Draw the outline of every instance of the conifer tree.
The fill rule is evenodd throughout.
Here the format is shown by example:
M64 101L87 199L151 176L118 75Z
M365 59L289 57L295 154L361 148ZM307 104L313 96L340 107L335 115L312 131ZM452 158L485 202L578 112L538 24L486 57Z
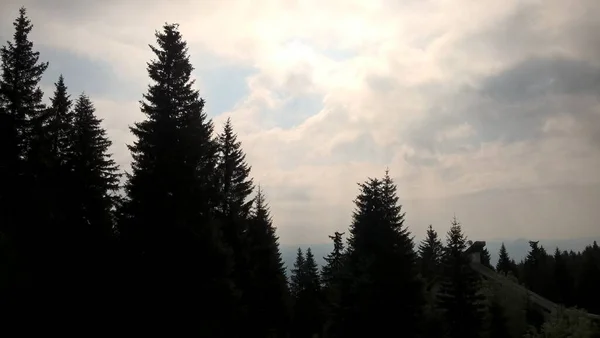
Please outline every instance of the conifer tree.
M233 260L233 281L240 290L243 297L242 301L251 316L252 311L249 297L250 297L252 278L249 274L252 269L253 262L249 252L250 248L248 229L250 210L253 200L249 197L253 190L253 183L250 177L250 166L246 163L243 151L235 133L230 119L228 119L222 131L217 137L218 157L216 171L216 178L218 185L218 196L216 210L220 228L225 244L231 249ZM270 226L270 220L266 220Z
M512 262L512 261L509 256L505 246L503 242L499 251L499 259L496 265L496 271L500 273L507 274L510 272L514 273L515 271L515 267Z
M422 276L429 282L431 282L435 276L439 274L442 255L443 253L443 245L436 232L430 224L426 233L426 237L420 244L418 249Z
M360 192L355 201L356 208L353 216L348 243L348 275L342 290L341 335L345 337L387 335L400 325L408 337L415 334L422 301L421 287L416 275L416 256L410 234L404 225L404 214L399 204L394 183L387 170L384 179L368 179L365 183L359 184Z
M312 252L311 248L307 248L304 265L303 266L303 271L302 275L303 279L303 285L302 289L313 294L317 294L320 292L321 286L320 278L317 264L314 256Z
M43 94L39 86L42 75L48 67L48 63L39 61L39 52L35 51L33 44L29 37L33 27L27 15L27 10L23 6L19 11L19 15L13 24L14 28L13 39L0 49L1 68L0 89L0 180L0 212L2 219L0 230L13 245L19 258L20 271L25 274L18 277L20 289L27 289L34 282L43 283L47 275L40 270L48 243L48 237L52 227L47 227L49 213L47 208L48 194L46 189L45 168L40 165L43 161L40 141L43 137L43 119L45 107L42 102Z
M12 164L18 167L19 160L26 159L29 154L34 127L42 121L40 119L46 107L42 104L43 93L38 85L42 76L48 66L48 62L39 62L39 52L34 50L32 41L28 38L33 26L29 19L25 8L21 6L18 17L13 24L14 28L13 41L8 41L6 46L1 47L0 53L2 64L2 79L0 83L0 104L3 108L4 117L6 124L2 123L7 134L2 133L7 139L6 150L10 156L2 156Z
M303 281L305 280L304 273L305 258L303 252L299 246L293 268L291 271L290 282L290 290L293 297L297 299L302 291L304 286Z
M70 138L68 163L73 175L73 193L77 200L70 212L76 217L78 225L83 227L89 238L94 240L102 238L107 239L113 236L113 212L116 202L116 192L119 187L119 177L118 168L109 151L112 142L107 138L106 131L101 125L102 120L96 116L93 104L87 95L83 93L78 98L75 105L72 124L73 128Z
M437 298L439 307L443 312L446 319L447 329L447 336L453 338L463 338L478 337L482 326L482 303L483 297L479 291L479 278L469 265L469 257L463 252L467 249L466 240L460 224L455 217L447 235L442 268L442 283Z
M249 248L248 256L249 262L248 266L251 278L247 292L250 298L248 303L249 323L252 329L251 336L264 337L270 332L274 332L280 337L285 334L290 314L289 293L285 271L285 267L280 253L278 241L265 197L260 187L259 187L250 216L248 231L246 235Z
M328 237L333 240L334 247L331 253L323 259L326 261L326 265L322 267L322 271L321 273L323 286L326 288L332 288L339 280L339 276L343 268L345 251L343 242L342 237L345 234L336 231L333 236Z
M70 134L72 131L73 115L72 110L72 102L69 95L62 75L60 75L58 80L55 84L55 90L53 95L50 100L52 105L46 110L45 127L47 133L48 149L48 160L50 175L50 180L49 184L54 196L49 202L53 211L53 226L55 232L61 232L59 238L64 239L66 242L56 246L59 248L64 249L69 253L68 243L73 243L72 238L67 239L70 235L74 235L71 228L75 225L71 218L73 211L70 202L79 197L71 190L74 186L72 182L72 171L68 164L70 143Z
M577 288L577 293L578 305L595 314L600 314L600 290L597 285L600 285L600 249L595 240L592 246L587 246L581 255L581 267L578 275Z
M480 263L485 266L493 270L494 270L493 266L491 264L491 257L489 252L485 246L480 254Z
M546 297L550 297L552 286L549 284L551 272L547 263L548 255L543 246L539 246L539 241L529 241L530 249L524 261L523 270L523 280L526 287L532 291Z
M55 281L61 280L57 284L62 290L64 300L70 299L66 294L74 285L83 286L82 281L74 279L81 275L81 262L74 264L73 260L82 257L82 253L76 247L81 239L75 231L79 229L72 218L74 211L71 202L79 198L72 189L71 171L67 164L69 141L68 137L71 131L72 121L71 102L62 74L55 84L55 90L53 95L50 99L51 105L45 110L43 119L45 160L46 166L43 183L37 186L51 193L51 197L44 194L45 203L50 216L46 220L45 226L52 229L51 235L46 238L55 245L44 255L54 262ZM89 266L89 262L85 261L85 267Z
M337 331L339 328L335 325L335 321L339 314L340 306L340 288L343 281L346 254L342 236L345 234L336 231L333 236L328 237L333 240L334 248L324 259L326 263L322 268L321 274L326 310L324 316L328 321L325 328L329 336L337 337L339 335Z
M73 121L72 102L69 95L64 81L64 77L60 75L58 80L55 84L55 90L51 102L50 110L48 108L47 126L51 148L52 156L59 160L59 165L65 166L67 159L67 155L69 150L70 140L70 134Z
M556 248L554 255L553 278L557 288L557 293L555 301L566 306L573 306L574 286L574 280L572 275L567 266L565 258L559 249L560 248Z
M51 135L57 144L54 148L60 162L60 175L63 197L60 207L69 209L59 211L65 213L64 223L60 225L64 232L61 241L63 259L66 264L65 277L72 281L69 292L85 290L86 297L76 296L74 300L84 303L78 306L96 306L97 301L109 301L106 296L112 294L111 289L114 278L114 246L116 238L114 232L114 211L117 201L117 191L119 187L119 177L118 168L109 151L111 144L102 125L101 119L96 116L93 104L87 95L81 94L77 99L72 114L65 115L65 97L66 89L60 78L52 105L53 116L51 122L60 124L54 120L64 118L63 125L53 128ZM71 127L67 134L61 129ZM86 290L97 290L92 293Z
M218 191L215 172L218 147L212 136L213 126L203 110L204 103L191 78L193 68L189 60L187 44L183 39L177 24L166 24L156 34L157 46L150 46L156 58L147 64L151 82L140 108L147 118L130 128L137 140L129 147L133 157L132 170L126 185L127 199L123 204L120 232L131 248L140 271L135 273L139 278L133 280L136 290L152 293L152 300L141 294L140 306L147 311L185 311L190 321L180 324L192 326L204 336L232 336L238 316L238 295L231 280L231 257L223 245L216 223L215 207L218 201Z
M237 141L237 136L234 132L232 122L228 117L222 133L218 135L218 142L219 158L217 168L221 199L219 209L222 214L227 217L236 217L242 219L248 218L253 201L249 197L253 190L253 185L252 180L249 176L251 168L245 161L245 155L241 147L241 142Z
M294 309L294 324L293 337L311 337L315 334L319 334L322 330L323 321L322 314L323 315L321 286L317 264L310 248L307 248L303 262L301 259L300 273L295 274L300 282L299 291L295 300Z

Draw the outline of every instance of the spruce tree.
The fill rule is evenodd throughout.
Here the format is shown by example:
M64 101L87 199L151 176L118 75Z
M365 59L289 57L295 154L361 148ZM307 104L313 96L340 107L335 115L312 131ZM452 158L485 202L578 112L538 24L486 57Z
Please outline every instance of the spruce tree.
M321 281L322 283L326 309L323 317L329 321L325 324L328 336L336 337L339 335L337 331L339 328L335 326L335 321L339 314L341 286L345 267L345 260L346 254L344 244L342 238L344 234L336 231L333 236L328 237L333 240L334 246L332 252L327 255L324 259L327 263L322 267L321 274Z
M218 135L218 142L219 158L217 168L221 200L219 208L220 212L226 217L234 217L244 219L248 218L253 201L249 197L253 190L253 186L252 179L249 177L251 168L246 162L244 153L241 147L241 143L237 139L237 135L234 133L232 123L230 118L228 118L221 134Z
M303 285L302 289L313 294L318 294L321 289L321 285L318 267L313 254L311 248L307 248L304 265L303 266L303 271L302 275L303 279Z
M578 305L595 314L600 314L600 291L598 287L600 284L600 249L595 241L594 241L593 245L585 247L581 255L581 267L578 275L577 288L577 293Z
M440 266L443 250L443 245L436 232L430 224L426 233L426 237L420 244L418 249L420 262L421 274L429 284L434 280L434 277L438 275L440 271Z
M496 265L496 271L503 274L507 275L510 272L514 273L515 268L512 263L512 261L509 256L505 246L503 242L499 251L499 259Z
M489 252L485 246L480 254L480 263L485 266L493 270L494 270L493 266L491 264L491 257Z
M553 279L556 286L556 299L552 299L556 302L562 304L566 306L573 306L574 286L574 279L572 275L567 266L567 261L566 263L565 257L557 247L554 254Z
M42 76L48 66L48 62L39 62L39 53L33 49L33 42L29 39L29 35L33 28L25 8L21 6L18 17L13 24L14 28L13 41L8 41L6 45L1 48L0 53L2 65L2 79L0 83L0 103L4 115L3 128L6 128L2 134L6 139L5 150L7 156L3 156L3 160L6 160L15 167L8 166L6 169L18 170L20 160L26 159L29 154L34 129L41 121L41 117L44 113L45 107L42 102L43 93L38 85Z
M76 217L78 225L82 227L90 241L102 238L107 239L113 236L113 211L116 204L116 192L119 187L119 178L118 167L113 159L109 149L112 143L108 138L105 129L101 126L102 120L96 116L93 104L86 94L82 93L78 98L75 105L73 119L73 128L70 138L68 162L73 176L73 192L77 202L71 212Z
M45 110L43 119L45 160L46 165L43 184L37 185L52 194L46 195L45 204L50 211L45 226L52 229L51 236L46 238L53 243L53 247L45 254L54 265L53 272L56 277L52 279L59 283L52 288L60 287L63 294L61 298L65 301L70 300L69 294L76 288L84 287L84 283L76 277L81 276L81 268L90 266L88 261L75 263L74 260L84 257L78 248L86 245L79 246L83 241L77 232L82 224L76 224L72 218L74 206L71 202L80 198L73 189L72 172L68 165L69 137L72 127L72 104L62 74L55 84L55 90L53 95L50 99L51 105Z
M50 201L54 216L53 225L56 232L63 231L60 237L67 242L56 246L69 252L68 243L73 243L72 239L67 239L72 233L73 222L70 218L73 213L71 202L79 197L72 190L74 187L72 180L72 171L69 166L70 136L72 132L73 117L72 108L72 102L69 95L62 75L60 75L58 80L55 84L55 90L53 95L50 100L52 105L46 110L46 130L48 138L48 162L51 179L50 183L54 196Z
M49 238L52 228L47 225L50 213L47 204L49 192L45 189L48 181L45 176L41 147L43 138L43 119L45 108L42 102L43 94L39 86L42 75L48 67L48 63L39 61L39 52L35 51L33 44L29 37L33 27L27 15L26 9L21 7L17 19L13 22L14 30L13 39L0 49L1 68L0 89L0 180L0 212L2 219L0 230L12 244L17 254L20 274L17 278L20 289L25 290L34 283L42 285L49 275L41 271L45 257L48 257Z
M140 306L146 311L185 312L187 320L178 325L193 327L205 336L230 336L237 327L235 323L238 317L238 295L231 280L231 259L218 230L215 210L218 200L218 188L216 183L217 145L212 137L213 125L204 112L204 101L195 88L191 75L193 68L189 60L187 44L183 39L177 24L165 24L162 31L155 32L157 46L150 46L156 58L147 64L151 82L140 108L147 118L130 128L137 140L129 146L133 159L131 173L126 184L127 199L123 204L120 232L131 248L135 265L141 270L132 272L138 277L133 280L135 290L141 292Z
M216 210L220 228L225 244L232 250L234 268L233 273L233 279L236 285L240 290L243 298L242 302L246 308L248 314L252 316L251 300L252 278L249 274L252 269L253 262L249 252L250 248L248 229L250 210L253 200L249 197L253 191L253 183L250 177L250 166L246 163L243 151L235 133L230 119L228 119L221 133L217 136L218 156L216 171L216 176L218 195Z
M67 207L65 221L61 226L64 232L62 242L66 267L65 276L69 276L69 287L70 291L85 290L86 297L77 296L74 300L83 303L76 306L96 306L97 301L109 302L105 297L112 294L114 255L115 236L114 231L114 210L117 200L117 191L119 187L119 177L118 168L109 151L111 144L102 125L101 119L96 116L93 104L87 95L81 94L77 99L71 116L65 114L65 95L66 89L59 79L52 107L53 115L51 122L60 124L54 120L64 118L63 125L54 129L51 134L57 144L55 148L59 158L63 197L61 208ZM61 129L71 127L67 134Z
M248 256L249 264L247 265L251 278L248 283L247 294L250 298L248 302L248 321L251 331L249 335L259 337L265 337L270 332L276 333L280 337L284 335L289 321L289 300L289 293L285 271L285 267L280 253L278 241L264 194L259 187L250 215L250 219L246 237L249 247Z
M463 252L467 249L466 238L463 233L460 223L454 218L446 239L446 243L442 265L442 283L437 298L439 308L443 311L446 320L447 330L447 336L451 338L464 338L479 337L479 332L482 327L482 303L483 297L479 291L479 278L469 265L471 259Z
M368 179L365 183L359 184L360 192L355 201L356 208L353 216L348 243L348 271L342 291L341 335L345 337L387 335L401 325L407 337L415 334L422 301L421 285L418 281L416 272L416 257L411 236L404 224L404 214L399 204L394 183L387 170L384 179Z
M530 249L524 261L523 268L523 280L526 287L532 291L546 297L551 298L552 286L547 282L551 281L551 272L548 264L548 255L543 246L539 246L539 241L529 241Z
M334 246L332 252L326 257L323 259L327 262L322 268L321 274L323 286L326 288L330 288L335 287L335 284L339 282L339 276L343 268L345 251L343 242L342 237L345 234L336 231L333 236L327 236L334 241L333 242Z
M72 102L69 95L64 81L64 77L60 75L58 80L55 84L55 90L51 101L51 105L48 111L47 123L52 155L59 160L59 165L63 166L66 165L70 142L70 135L73 121Z
M292 333L294 337L311 337L315 334L319 334L322 330L323 321L322 314L323 315L321 286L317 264L310 248L307 248L303 263L301 259L300 273L295 276L299 276L300 285L294 305L294 328Z
M297 249L297 253L293 268L291 271L290 282L290 291L292 296L297 299L302 291L304 286L303 281L305 280L304 273L305 258L303 253L300 247Z

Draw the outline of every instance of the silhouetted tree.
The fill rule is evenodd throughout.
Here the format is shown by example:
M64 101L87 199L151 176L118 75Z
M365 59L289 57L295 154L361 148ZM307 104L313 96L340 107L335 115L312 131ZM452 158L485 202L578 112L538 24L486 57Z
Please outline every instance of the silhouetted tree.
M238 295L231 280L231 256L224 247L217 226L215 211L219 196L215 171L217 163L217 144L212 137L213 126L203 110L204 104L191 78L193 68L189 60L187 44L182 38L177 24L165 24L162 31L156 33L157 47L150 46L157 59L148 62L148 73L152 81L141 103L141 110L147 116L144 121L136 123L131 129L137 140L129 147L133 156L132 169L126 185L127 199L123 205L120 232L133 251L135 266L140 268L133 283L142 294L140 304L145 311L185 311L187 321L180 324L193 326L203 336L229 336L239 327L235 323L238 317ZM152 297L147 299L146 292L151 292Z
M553 278L556 289L555 301L566 306L570 306L573 305L574 284L574 280L572 275L567 266L566 262L565 257L557 247L554 254Z
M102 125L101 119L96 116L93 104L87 95L82 94L77 98L72 116L67 116L63 126L71 125L71 129L66 136L58 135L57 139L60 143L57 148L62 154L65 170L61 170L65 184L64 189L71 195L63 197L69 208L67 218L70 223L66 237L70 242L67 246L70 250L67 260L71 262L71 279L79 284L70 288L76 289L85 288L98 290L93 294L100 300L106 297L115 277L111 275L113 264L115 239L114 226L114 209L116 205L120 174L118 168L109 151L111 144ZM56 98L60 98L60 83L59 79ZM89 298L79 300L90 302Z
M321 332L323 323L322 314L323 314L322 303L321 283L320 281L318 267L310 248L307 248L304 260L297 260L297 263L301 263L300 269L300 273L296 272L300 285L295 301L294 310L294 324L293 337L310 337Z
M96 116L93 104L87 95L81 93L75 104L69 156L70 168L74 177L75 194L79 203L71 212L76 215L79 224L83 224L91 238L108 238L114 235L113 212L117 198L115 193L119 187L119 177L118 168L109 151L112 142L108 139L105 129L101 126L102 120Z
M322 275L322 282L325 288L331 287L335 284L338 277L343 267L344 261L345 250L344 245L342 238L344 234L336 231L333 236L328 237L333 240L334 246L332 252L325 257L326 264L322 268L321 277Z
M594 314L600 314L600 290L597 285L600 285L600 249L595 241L594 241L593 245L586 247L581 256L581 265L578 277L577 288L577 305L582 307Z
M387 170L383 180L371 179L359 185L361 191L355 201L356 208L353 216L348 243L348 273L342 289L341 337L357 337L386 335L401 326L407 337L415 334L423 298L420 283L416 275L416 256L410 234L404 225L404 214L396 193L396 187Z
M250 195L253 190L253 183L250 177L250 166L246 163L243 151L235 133L230 119L228 119L221 133L217 136L218 156L216 171L216 178L218 185L218 198L216 206L216 211L225 244L232 250L234 264L233 275L234 282L241 292L242 298L242 303L245 308L248 321L252 317L251 298L252 283L250 274L252 269L249 253L250 249L247 236L249 219L252 202Z
M335 319L338 317L340 309L340 288L343 281L343 276L345 265L345 260L346 254L342 236L345 234L336 231L333 236L328 237L333 240L334 246L332 252L327 255L324 259L326 263L322 268L321 275L321 279L323 286L323 290L326 307L324 317L329 320L326 324L327 335L335 337L339 335L339 327L336 326Z
M548 255L543 246L539 246L537 241L529 241L530 246L531 248L524 261L523 270L523 280L526 287L532 291L546 297L552 298L551 295L553 287L550 282L552 282L550 267L548 263Z
M491 257L489 252L485 246L480 254L480 263L485 266L493 270L494 270L494 268L491 264Z
M55 90L51 101L51 105L47 112L48 113L47 122L50 143L53 157L58 158L60 165L66 165L70 142L70 135L73 121L72 102L69 95L64 81L64 77L60 75L58 80L55 84Z
M76 270L75 265L71 262L73 257L82 257L80 252L74 247L81 242L76 231L83 228L83 224L79 224L71 217L75 212L72 202L77 201L81 203L80 197L73 191L75 187L72 177L72 171L69 165L70 135L73 125L72 102L69 95L62 74L55 84L55 91L50 100L51 104L45 112L44 125L46 136L46 181L45 187L52 192L52 198L48 198L46 203L51 215L46 226L52 228L54 247L51 253L46 253L52 255L57 254L54 259L59 270L54 272L59 279L72 280L75 275L67 276ZM81 281L72 284L82 286ZM91 262L85 262L85 266L89 266Z
M479 278L469 265L470 260L464 252L466 248L466 240L459 222L454 218L447 236L442 269L442 281L438 296L438 306L444 313L446 320L448 337L457 338L479 337L482 326L482 303L483 297L479 291Z
M434 277L438 275L440 271L440 265L443 252L443 245L436 232L430 224L426 233L426 238L420 242L419 249L418 248L422 275L429 284L434 280Z
M280 337L284 336L290 316L289 292L285 272L285 267L279 249L278 241L266 201L263 193L259 186L254 203L254 207L251 211L249 225L246 236L249 248L248 254L250 278L247 291L249 297L248 308L249 318L248 322L252 330L248 335L259 337L266 337L269 332L275 332Z
M301 248L298 248L296 257L293 268L291 271L290 282L290 288L291 294L294 298L298 298L304 287L303 280L305 280L303 273L305 272L303 268L305 264L305 258Z
M19 275L13 280L20 290L26 290L35 283L39 287L48 280L49 273L41 270L47 265L49 238L53 227L47 225L50 215L46 202L49 198L47 172L43 164L41 142L44 138L43 120L45 107L42 102L43 94L39 86L41 78L49 63L39 62L39 52L35 51L29 35L33 27L27 15L26 9L21 7L17 19L13 22L14 30L13 39L0 49L2 75L0 81L0 180L0 212L2 219L0 230L7 241L11 241L19 267ZM37 297L27 290L23 296ZM27 307L25 299L20 299L19 303ZM17 296L9 290L9 294Z
M317 264L310 248L308 248L306 252L305 261L303 268L303 277L305 280L303 281L304 287L302 288L304 291L308 291L312 293L318 293L321 289L321 285L319 273Z
M219 159L217 165L217 170L220 186L219 184L221 198L219 208L220 212L227 217L235 216L241 219L247 219L249 215L253 200L249 198L253 190L253 184L252 180L249 176L251 168L246 162L244 153L241 147L241 142L237 141L237 136L234 132L232 123L230 118L228 118L222 132L218 136L217 140L219 153Z
M500 273L506 274L511 273L515 274L516 272L516 266L509 256L505 246L503 242L502 244L499 253L499 259L496 265L496 271Z

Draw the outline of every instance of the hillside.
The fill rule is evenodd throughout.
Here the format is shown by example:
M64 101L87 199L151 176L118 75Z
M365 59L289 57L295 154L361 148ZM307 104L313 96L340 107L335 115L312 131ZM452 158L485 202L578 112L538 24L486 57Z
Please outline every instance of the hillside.
M492 265L495 265L498 259L498 252L502 243L504 243L510 256L518 262L522 260L526 255L530 248L528 243L529 239L520 238L515 240L502 240L500 239L486 240L486 247L490 253ZM310 247L314 254L318 265L321 266L324 264L324 257L332 250L333 246L331 243L323 243L319 244L281 245L281 249L282 257L287 268L288 274L292 267L298 247L302 248L303 251ZM600 242L600 236L591 237L572 239L540 240L540 245L544 246L548 252L553 252L557 246L562 250L572 250L576 252L584 249L586 245L590 245L594 241Z

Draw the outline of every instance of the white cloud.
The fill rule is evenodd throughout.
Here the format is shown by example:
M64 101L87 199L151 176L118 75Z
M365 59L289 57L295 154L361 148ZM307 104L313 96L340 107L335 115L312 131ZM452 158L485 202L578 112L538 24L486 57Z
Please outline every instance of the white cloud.
M435 221L442 220L432 209L445 210L459 195L513 188L532 188L600 183L595 169L600 163L599 151L591 143L599 133L583 120L599 117L598 102L573 92L551 93L519 103L506 102L484 91L487 77L496 76L534 57L567 58L599 66L600 53L589 44L598 40L586 31L599 26L600 20L592 14L599 5L593 0L580 0L569 4L559 0L500 1L490 2L436 0L420 1L278 1L274 0L204 1L119 1L91 2L72 7L31 0L25 2L36 25L35 37L45 44L109 63L120 76L146 84L145 63L151 56L146 44L153 43L153 32L165 22L178 22L195 60L201 62L205 54L224 63L256 68L256 73L246 79L249 92L233 109L214 119L217 130L230 115L246 151L255 177L266 189L283 243L327 240L326 234L348 225L357 183L369 176L380 176L388 165L397 180L402 199L416 208L414 200L425 201L428 207L406 212L416 234L431 222L423 210L431 212ZM118 102L108 97L94 100L114 142L114 151L120 164L129 161L125 144L133 142L126 126L142 118L136 102ZM286 114L285 103L308 94L323 98L321 107L301 123L288 128L272 125L263 114ZM533 217L525 223L510 228L514 236L535 236L547 220ZM502 234L498 213L511 212L500 208L489 211L488 236ZM529 134L514 140L493 136L524 125L527 120L532 126ZM496 92L519 84L509 77L506 87L494 87ZM533 120L525 111L546 109ZM16 4L10 2L3 12L16 13ZM578 233L591 234L594 230L582 224ZM481 214L467 206L459 212ZM334 58L332 51L343 52L344 58ZM579 208L575 220L584 216ZM373 145L357 147L368 141ZM522 222L515 216L510 222ZM566 236L558 230L555 236Z

